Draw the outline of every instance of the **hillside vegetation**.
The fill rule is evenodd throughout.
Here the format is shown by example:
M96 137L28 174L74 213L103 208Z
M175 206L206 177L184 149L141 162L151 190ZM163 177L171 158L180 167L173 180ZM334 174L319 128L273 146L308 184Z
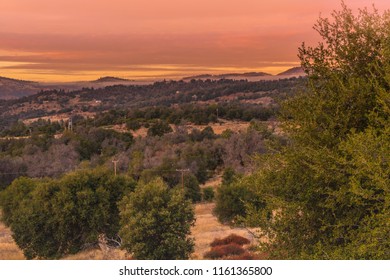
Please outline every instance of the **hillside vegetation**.
M0 202L4 224L11 229L15 241L28 259L56 259L88 249L106 246L125 249L130 256L139 259L185 259L202 254L205 258L338 259L390 259L390 131L389 118L390 108L390 12L382 14L362 8L356 16L342 3L342 9L333 13L330 19L320 18L315 27L324 41L313 47L303 44L299 49L299 57L307 77L270 81L192 79L188 81L164 81L148 85L114 86L96 89L86 88L74 91L50 90L16 100L0 102ZM195 223L195 209L205 209L226 226L251 230L252 240L229 234L218 236L208 250L204 240L197 244L191 229L198 233L201 225Z

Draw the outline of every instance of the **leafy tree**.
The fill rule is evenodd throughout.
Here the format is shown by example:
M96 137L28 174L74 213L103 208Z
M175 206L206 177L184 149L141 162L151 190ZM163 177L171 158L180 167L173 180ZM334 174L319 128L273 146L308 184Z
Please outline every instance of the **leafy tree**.
M121 228L120 232L123 242L123 247L128 251L133 254L136 259L188 259L194 247L193 239L189 238L190 228L194 221L194 211L190 201L185 200L181 189L177 188L171 189L159 178L147 184L142 184L138 185L134 192L124 197L120 204Z
M390 81L387 72L389 68L390 13L380 14L376 11L371 13L365 8L356 15L342 3L342 10L333 13L333 20L320 18L315 28L325 40L316 47L301 46L299 53L303 67L308 74L309 90L285 102L281 112L284 129L290 139L288 145L275 154L263 158L258 171L247 179L252 182L258 197L265 197L265 209L259 209L249 202L246 208L247 223L260 227L271 242L262 244L272 257L296 259L306 258L333 259L390 259L389 198L389 148L389 99Z
M159 120L159 121L156 122L152 124L148 130L147 134L150 136L162 136L167 133L172 132L172 129L168 123Z
M216 199L216 205L214 212L218 218L218 220L224 223L235 223L247 214L246 204L250 204L257 209L261 209L264 208L264 202L262 198L256 195L255 191L252 187L251 181L246 178L243 180L239 180L239 178L232 169L228 168L224 172L222 184L217 190Z
M225 169L222 176L222 185L225 186L229 185L234 182L237 178L237 175L233 168L229 167Z
M1 206L3 210L3 219L12 229L15 241L28 259L39 258L59 258L65 254L77 253L86 246L97 243L99 233L113 238L117 235L119 228L119 212L117 203L127 191L131 191L134 187L133 181L123 176L113 177L111 173L103 170L94 170L92 171L80 171L69 174L58 180L45 179L39 180L35 179L21 178L14 181L6 190L1 193Z
M201 201L202 195L201 196L201 191L198 180L196 178L194 175L190 174L185 176L183 182L184 180L185 198L190 200L195 203Z
M215 197L215 193L213 188L211 187L205 187L207 188L203 188L203 200L208 202L213 201Z

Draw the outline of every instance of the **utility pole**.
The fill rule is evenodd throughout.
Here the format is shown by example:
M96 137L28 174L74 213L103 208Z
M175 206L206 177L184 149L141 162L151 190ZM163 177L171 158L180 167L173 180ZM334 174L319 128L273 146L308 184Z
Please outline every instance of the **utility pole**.
M69 131L73 131L73 123L72 116L70 116L68 124L68 129Z
M185 172L189 172L191 170L187 169L176 169L177 172L181 172L181 182L183 190L184 190L184 174Z
M118 160L112 160L112 161L114 165L114 176L118 175L117 174L117 163L120 161Z

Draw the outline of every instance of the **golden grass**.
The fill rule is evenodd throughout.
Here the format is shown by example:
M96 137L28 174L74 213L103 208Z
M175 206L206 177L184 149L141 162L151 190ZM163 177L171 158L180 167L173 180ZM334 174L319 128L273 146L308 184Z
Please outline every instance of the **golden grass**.
M196 223L192 229L192 235L195 239L195 251L192 255L192 259L203 259L203 255L209 250L211 242L216 238L222 238L234 233L235 234L242 236L250 240L252 243L255 242L253 235L248 232L248 230L240 228L232 228L223 224L219 223L216 217L212 213L215 203L203 203L201 204L197 204L195 208L196 219Z
M25 259L22 251L21 251L13 240L11 230L4 225L4 224L0 222L0 260L21 260Z
M103 252L102 250L98 249L90 249L78 253L73 255L68 255L61 259L66 260L127 260L131 259L131 257L126 251L117 249L112 249L108 252Z
M233 131L234 132L242 132L246 131L250 124L249 122L233 121L225 121L222 123L214 123L207 125L187 125L186 127L189 132L191 132L191 130L195 128L201 130L202 130L206 127L209 126L213 129L214 133L218 135L222 134L222 132L228 129Z

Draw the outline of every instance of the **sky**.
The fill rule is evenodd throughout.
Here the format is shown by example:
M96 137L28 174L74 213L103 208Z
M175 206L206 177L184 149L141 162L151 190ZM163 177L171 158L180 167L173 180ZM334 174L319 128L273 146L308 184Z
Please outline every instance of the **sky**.
M302 42L314 45L321 39L312 28L319 16L329 17L332 11L342 8L339 0L163 0L0 0L0 76L45 82L86 81L105 76L113 76L131 79L166 79L208 73L223 73L260 71L275 74L295 66L299 66L298 49ZM375 6L380 11L390 8L390 0L345 0L346 5L353 9Z

